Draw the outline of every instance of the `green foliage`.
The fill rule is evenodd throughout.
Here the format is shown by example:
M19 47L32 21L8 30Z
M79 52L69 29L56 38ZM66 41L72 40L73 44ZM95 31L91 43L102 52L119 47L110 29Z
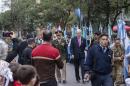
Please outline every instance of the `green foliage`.
M0 18L0 27L1 29L5 28L10 29L12 24L11 21L10 15L10 11L5 11L7 12L1 13Z
M98 25L99 25L100 21L105 26L107 26L109 19L109 18L114 19L116 19L119 13L122 9L123 8L125 8L127 14L129 14L129 6L130 2L127 2L130 0L41 0L41 3L39 4L36 3L36 0L10 0L12 1L11 6L11 10L0 14L0 27L3 28L8 28L19 29L30 30L28 31L34 30L35 27L42 24L42 25L46 25L49 21L50 24L50 22L54 24L61 24L63 28L67 25L65 24L73 24L77 22L78 21L74 13L74 9L79 8L77 7L81 8L82 13L87 17L86 21L90 21L95 24Z

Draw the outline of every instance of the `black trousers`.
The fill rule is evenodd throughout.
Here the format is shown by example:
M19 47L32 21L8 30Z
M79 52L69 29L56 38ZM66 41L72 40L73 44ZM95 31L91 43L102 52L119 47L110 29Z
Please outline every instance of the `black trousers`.
M54 79L49 80L45 81L44 81L40 83L40 86L58 86L57 83L58 82Z
M80 77L80 73L79 72L81 66L81 70L82 80L84 79L84 69L83 65L84 63L84 59L74 59L74 63L75 71L75 76L77 81L81 79Z

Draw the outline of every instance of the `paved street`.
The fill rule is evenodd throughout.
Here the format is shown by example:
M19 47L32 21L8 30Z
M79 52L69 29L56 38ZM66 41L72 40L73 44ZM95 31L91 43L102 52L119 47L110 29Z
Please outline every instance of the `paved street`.
M67 83L65 84L59 84L59 86L91 86L91 84L89 83L84 84L80 83L77 83L75 79L74 66L73 65L68 63L67 66ZM120 85L123 86L125 85Z
M59 84L59 86L91 86L89 82L88 84L77 83L75 79L74 66L71 64L67 64L67 83L65 84Z

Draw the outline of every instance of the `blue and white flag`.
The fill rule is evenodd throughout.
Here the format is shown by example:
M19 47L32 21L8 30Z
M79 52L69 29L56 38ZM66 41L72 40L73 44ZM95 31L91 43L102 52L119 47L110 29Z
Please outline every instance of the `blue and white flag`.
M80 18L81 14L81 12L80 8L76 8L78 9L75 9L75 15Z
M101 23L100 22L99 30L102 34L103 31L103 28Z
M83 19L84 16L80 8L76 8L78 9L75 9L75 14L77 17L80 23L84 20Z
M117 35L119 39L120 37L120 40L122 40L126 37L125 24L124 20L120 19L117 21L118 33Z
M65 40L67 37L67 31L65 26L64 35Z
M90 22L89 29L89 34L92 39L93 37L93 31L92 24Z
M74 36L74 26L71 27L72 39Z
M108 30L108 35L111 41L111 39L112 31L110 19L109 18Z
M49 30L51 30L52 24L50 23L48 23L47 28Z
M124 41L125 43L126 34L125 27L125 23L123 19L119 19L117 22L118 31L117 36L119 39L120 37L121 42L123 45L124 47L125 45Z
M71 30L73 31L71 31L72 33L72 37L75 37L76 35L77 27L74 25Z
M87 26L83 26L82 28L83 32L83 37L86 38L87 34Z

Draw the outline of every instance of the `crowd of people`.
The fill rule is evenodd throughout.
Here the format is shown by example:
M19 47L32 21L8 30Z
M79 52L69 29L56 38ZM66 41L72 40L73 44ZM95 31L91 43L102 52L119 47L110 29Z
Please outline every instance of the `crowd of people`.
M17 37L11 36L12 44L12 49L10 50L8 46L9 46L5 41L1 39L0 42L0 84L4 84L3 86L58 86L58 83L61 83L66 84L67 82L66 75L69 70L66 70L66 66L68 62L69 63L74 64L75 72L75 79L77 83L81 83L85 84L86 81L91 81L92 85L93 86L121 86L121 84L125 84L125 80L129 78L130 74L130 58L129 60L130 54L130 46L129 42L130 36L130 31L127 32L128 37L128 41L124 42L117 37L118 36L113 37L113 40L110 40L108 35L103 33L97 32L94 33L94 39L89 42L86 38L82 37L82 31L81 29L77 29L75 38L70 36L72 35L68 33L67 38L64 38L64 33L60 30L56 30L54 34L49 30L47 30L47 29L43 31L42 36L42 42L41 44L37 43L35 38L31 36L27 36L27 38L21 41L18 40ZM18 57L18 61L14 61L14 60L17 56ZM14 80L12 80L10 76L12 76ZM87 47L88 43L89 43L89 47ZM4 69L8 69L8 70L2 70ZM7 72L5 74L3 71ZM7 85L5 83L5 82L9 84ZM81 75L80 77L80 73L81 71ZM6 77L4 76L7 75Z

